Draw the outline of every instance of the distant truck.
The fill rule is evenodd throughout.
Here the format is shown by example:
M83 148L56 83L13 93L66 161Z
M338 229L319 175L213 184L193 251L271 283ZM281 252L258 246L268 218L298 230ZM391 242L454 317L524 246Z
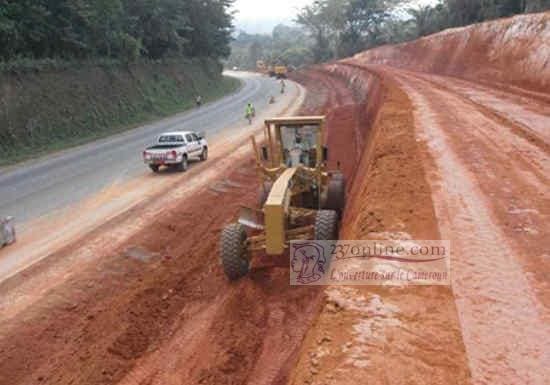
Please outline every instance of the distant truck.
M275 66L274 69L275 75L277 79L286 79L287 77L288 69L287 67L282 65L277 65L279 66Z
M161 166L173 167L179 171L187 171L189 159L193 157L198 158L202 161L206 161L208 157L208 144L203 134L197 133L190 131L177 131L175 132L169 132L161 134L157 139L156 144L147 148L143 152L143 160L154 173L158 172Z

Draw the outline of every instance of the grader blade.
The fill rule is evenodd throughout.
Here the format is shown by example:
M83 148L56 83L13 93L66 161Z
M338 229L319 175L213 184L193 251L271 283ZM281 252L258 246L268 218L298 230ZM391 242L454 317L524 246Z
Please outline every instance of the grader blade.
M245 207L241 207L238 223L251 229L258 230L262 230L265 228L264 223L264 213L260 210L256 210L251 208Z

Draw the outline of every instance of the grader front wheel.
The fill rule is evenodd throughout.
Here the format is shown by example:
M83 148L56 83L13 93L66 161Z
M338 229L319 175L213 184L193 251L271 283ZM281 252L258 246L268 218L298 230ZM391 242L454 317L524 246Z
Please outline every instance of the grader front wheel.
M244 227L239 223L227 225L222 232L220 245L222 265L225 273L229 280L236 280L246 275L249 270L249 262L246 256L246 243L247 235Z

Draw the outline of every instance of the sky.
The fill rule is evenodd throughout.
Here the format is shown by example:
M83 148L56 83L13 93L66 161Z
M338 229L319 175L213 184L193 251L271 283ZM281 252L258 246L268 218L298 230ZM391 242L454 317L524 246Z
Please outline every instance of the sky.
M313 2L313 0L236 0L233 8L239 12L235 16L235 22L237 29L242 29L250 33L270 33L275 25L282 23L291 23L300 8Z
M311 3L315 0L236 0L234 4L234 8L237 12L235 16L235 24L237 29L243 30L249 33L271 33L273 27L280 23L290 24L300 8ZM433 4L438 0L410 0L414 4Z

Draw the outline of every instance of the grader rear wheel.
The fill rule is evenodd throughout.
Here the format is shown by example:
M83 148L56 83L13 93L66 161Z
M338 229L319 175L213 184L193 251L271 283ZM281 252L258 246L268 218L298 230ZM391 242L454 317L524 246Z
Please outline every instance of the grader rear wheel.
M236 280L246 275L249 270L249 262L246 258L246 243L247 235L244 227L239 223L227 225L222 232L220 245L222 265L226 275L231 281Z
M327 201L326 199L325 209L335 210L340 216L345 206L345 180L343 174L339 173L333 175L328 184Z
M338 213L333 210L321 210L317 212L315 221L314 230L314 236L315 240L334 240L337 238L338 226Z

